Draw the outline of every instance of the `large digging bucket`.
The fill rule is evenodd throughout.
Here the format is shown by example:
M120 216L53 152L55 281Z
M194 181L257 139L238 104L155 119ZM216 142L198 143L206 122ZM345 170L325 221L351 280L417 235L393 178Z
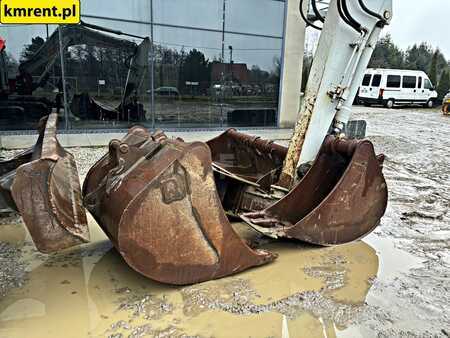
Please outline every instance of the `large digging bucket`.
M89 241L89 235L86 214L82 205L81 192L77 170L73 156L62 148L56 137L57 114L52 114L40 121L40 133L37 143L33 148L29 162L18 166L10 175L10 191L16 206L24 221L38 250L44 253L48 253L68 248Z
M245 244L233 230L226 216L217 193L213 175L211 155L207 145L199 142L187 143L180 140L170 140L161 132L151 134L141 127L133 127L122 141L114 140L110 142L109 153L93 166L87 175L83 188L84 205L93 215L128 264L139 273L157 281L177 285L190 284L218 278L239 272L249 268L270 262L276 257L272 254L261 250L255 251Z
M383 156L376 156L371 142L367 140L362 141L337 139L329 136L326 140L315 162L306 175L288 194L277 202L261 211L241 214L242 219L255 229L271 237L292 238L319 245L334 245L346 243L359 239L372 231L378 224L386 209L388 196L386 183L382 172Z

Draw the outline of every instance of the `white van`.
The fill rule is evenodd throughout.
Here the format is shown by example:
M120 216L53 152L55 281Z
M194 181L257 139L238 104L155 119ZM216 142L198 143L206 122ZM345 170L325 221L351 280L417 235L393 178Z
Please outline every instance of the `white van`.
M419 104L432 108L438 96L433 85L424 71L386 69L368 69L365 74L362 85L359 90L358 97L360 103L369 106L373 104L381 104L388 108L392 108L396 104L402 105L415 104Z

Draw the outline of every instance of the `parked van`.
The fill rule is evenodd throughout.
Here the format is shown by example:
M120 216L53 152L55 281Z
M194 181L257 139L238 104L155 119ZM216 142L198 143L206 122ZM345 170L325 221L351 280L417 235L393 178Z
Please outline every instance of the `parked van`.
M365 74L363 81L358 94L360 103L369 106L373 104L381 104L388 108L392 108L396 104L401 105L420 104L430 108L434 105L438 95L433 85L425 72L421 71L407 70L383 69L368 69Z

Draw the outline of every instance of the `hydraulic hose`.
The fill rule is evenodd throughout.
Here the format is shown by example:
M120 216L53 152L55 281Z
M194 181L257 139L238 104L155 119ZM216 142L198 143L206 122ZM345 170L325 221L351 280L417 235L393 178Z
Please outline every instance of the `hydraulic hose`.
M350 21L349 20L345 15L343 11L341 1L343 0L337 0L337 4L338 12L342 20L350 26L352 26Z
M350 13L347 4L347 0L340 0L339 2L338 0L338 9L339 7L341 8L340 15L342 16L341 12L343 12L343 14L347 19L347 23L358 32L361 33L365 32L364 31L362 25L353 18ZM341 6L339 6L340 3Z
M315 2L318 0L311 0L312 7L313 11L318 19L319 20L322 22L326 21L325 20L325 19L321 14L317 7L317 3Z
M387 24L387 20L382 16L380 14L373 11L368 8L363 1L364 0L358 0L360 7L368 14L379 19L380 20L379 24L380 24L383 26Z
M303 11L303 6L304 0L300 0L299 8L300 14L303 20L304 20L307 25L307 26L311 26L313 28L318 30L322 30L322 28L315 25L310 21L308 20Z

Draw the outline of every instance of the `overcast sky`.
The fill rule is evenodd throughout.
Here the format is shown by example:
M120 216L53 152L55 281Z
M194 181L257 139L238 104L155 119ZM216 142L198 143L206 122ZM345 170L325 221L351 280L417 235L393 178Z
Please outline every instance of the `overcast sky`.
M438 46L450 60L450 29L449 24L450 0L394 0L394 17L390 27L386 31L390 32L394 40L403 50L415 43L426 41L434 47ZM226 30L277 36L282 36L284 11L282 2L270 0L227 0ZM154 22L215 29L220 31L222 27L222 0L154 0ZM282 44L281 39L226 34L225 38L226 60L229 60L228 46L232 45L234 49L233 58L235 62L247 63L249 67L255 64L266 70L273 70L274 58L280 55ZM210 58L219 57L221 53L221 33L189 30L177 28L155 27L155 42L171 48L190 50L194 47L198 48ZM82 0L82 14L113 17L150 22L150 9L148 0ZM18 58L24 44L29 43L32 37L39 35L45 38L45 26L0 27L0 35L7 39L8 51ZM145 25L84 18L85 21L141 35L150 35L149 26Z
M394 15L392 23L387 29L391 34L395 43L399 45L403 50L412 44L425 41L436 47L438 46L445 55L450 61L450 0L393 0L394 6Z

